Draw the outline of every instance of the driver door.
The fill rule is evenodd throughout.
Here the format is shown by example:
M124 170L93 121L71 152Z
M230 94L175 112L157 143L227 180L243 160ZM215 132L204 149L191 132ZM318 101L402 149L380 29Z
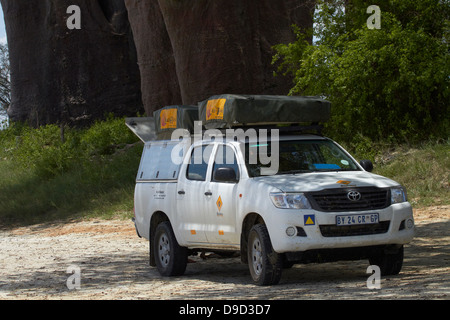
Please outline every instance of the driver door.
M236 153L233 147L225 144L219 144L215 152L214 161L212 165L212 171L211 178L207 186L207 190L210 194L205 202L206 207L205 216L205 220L207 225L205 231L208 242L212 243L232 245L239 245L240 236L237 232L236 223L236 218L238 199L238 190L240 173L240 169L236 159ZM231 168L235 171L236 181L217 181L214 177L217 170L224 167Z

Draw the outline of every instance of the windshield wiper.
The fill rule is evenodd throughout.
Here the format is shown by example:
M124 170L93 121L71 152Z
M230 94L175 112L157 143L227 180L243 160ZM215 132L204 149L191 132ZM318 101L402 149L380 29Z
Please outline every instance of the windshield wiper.
M313 172L333 172L350 171L360 171L357 169L349 169L351 168L346 169L340 168L342 169L317 169L310 171Z
M290 170L286 171L279 171L278 170L277 175L280 174L289 174L304 173L312 172L309 170Z

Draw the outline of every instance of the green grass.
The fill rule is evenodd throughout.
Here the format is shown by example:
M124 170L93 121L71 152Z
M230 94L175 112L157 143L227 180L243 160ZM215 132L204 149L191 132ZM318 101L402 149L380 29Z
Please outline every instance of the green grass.
M408 198L414 207L421 207L435 205L450 205L450 147L447 142L446 144L432 144L425 145L419 148L408 148L400 146L390 151L381 152L377 159L374 172L381 175L388 177L400 183L406 187L408 194Z
M59 127L49 126L40 129L20 128L12 128L0 133L0 225L29 224L62 219L78 219L88 217L113 218L111 217L128 218L133 216L133 199L134 183L143 146L126 127L123 119L110 119L83 130L66 129L66 142L61 142Z
M115 218L131 219L133 212L133 198L136 175L143 146L124 124L124 119L111 117L107 120L95 123L92 127L82 130L66 128L63 143L59 127L51 125L36 130L18 124L0 132L0 226L22 225L69 219L98 218L106 219ZM407 188L410 202L416 207L435 205L448 205L450 201L449 173L450 169L450 147L448 142L429 144L414 148L399 146L393 148L380 145L371 145L369 140L362 140L356 147L345 147L359 159L368 158L374 161L374 172L396 180Z

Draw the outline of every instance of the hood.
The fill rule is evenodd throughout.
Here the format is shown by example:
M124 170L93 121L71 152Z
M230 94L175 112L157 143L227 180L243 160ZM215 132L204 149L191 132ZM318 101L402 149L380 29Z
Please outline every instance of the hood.
M364 171L342 171L338 172L319 172L292 174L287 174L258 177L254 179L260 182L270 185L279 189L283 192L306 192L319 191L327 189L346 187L377 187L381 188L398 186L400 184L385 177Z

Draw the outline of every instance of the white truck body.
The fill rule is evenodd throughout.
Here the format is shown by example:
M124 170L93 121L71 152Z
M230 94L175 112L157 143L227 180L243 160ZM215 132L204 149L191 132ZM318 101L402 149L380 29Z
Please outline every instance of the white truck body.
M306 155L293 150L304 143L318 148L323 143L334 144L342 158L338 164L309 164L314 170L295 171L264 176L255 176L251 174L244 149L249 147L248 141L234 139L217 141L205 140L197 141L191 145L190 141L146 141L136 182L135 195L135 227L140 236L155 242L154 233L159 222L168 221L179 246L188 250L230 250L241 251L243 262L252 259L248 242L250 229L256 224L265 225L273 251L284 261L298 262L307 261L308 253L317 250L331 251L335 249L356 248L368 257L376 250L395 251L401 247L401 260L403 260L403 245L411 241L414 235L414 226L412 209L400 184L387 178L368 172L344 150L330 139L314 135L289 135L279 137L281 151L298 159ZM215 168L221 167L215 161L223 156L224 150L233 152L234 160L231 166L237 175L234 181L214 181ZM194 150L202 149L203 163L190 165ZM151 244L151 265L155 265L155 253ZM273 284L278 280L258 280L260 284ZM252 262L256 269L260 267L256 260ZM352 168L341 170L339 166ZM293 144L283 147L284 142Z

